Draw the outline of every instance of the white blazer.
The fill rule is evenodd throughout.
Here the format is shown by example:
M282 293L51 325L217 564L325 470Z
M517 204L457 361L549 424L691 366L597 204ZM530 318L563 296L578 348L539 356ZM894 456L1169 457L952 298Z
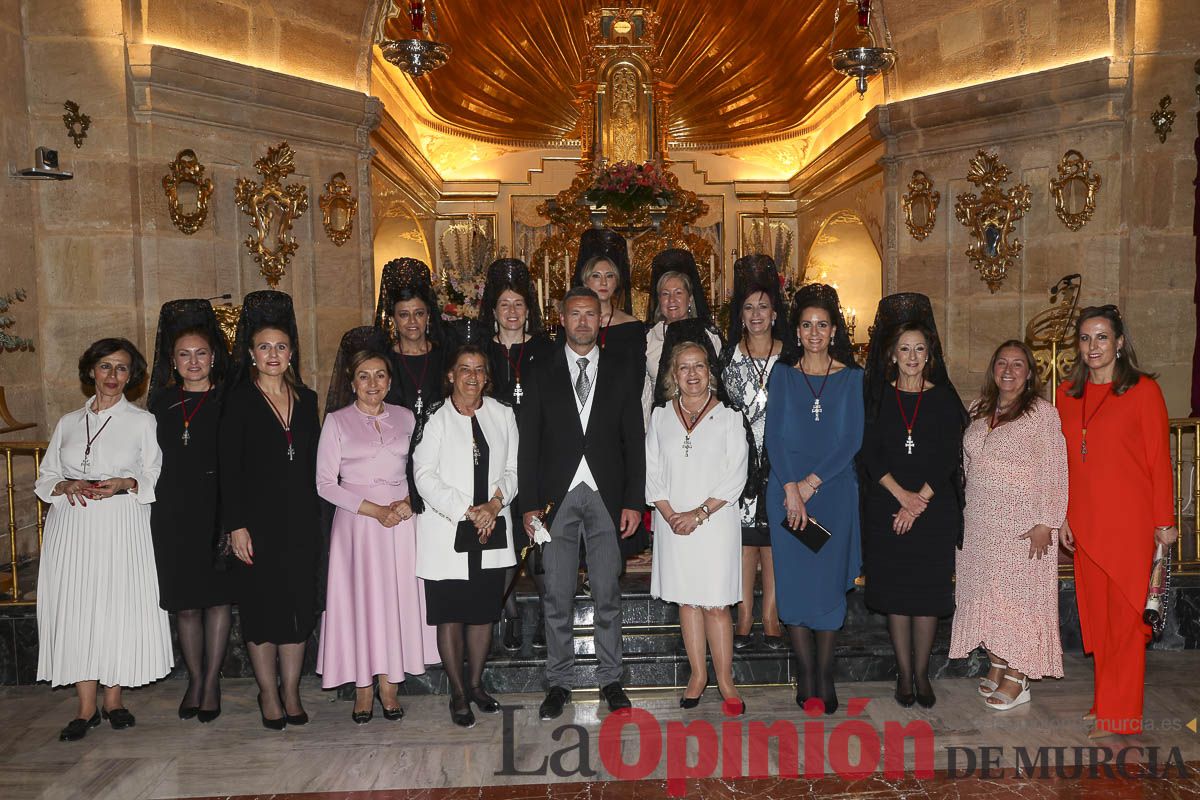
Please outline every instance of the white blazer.
M425 580L468 579L468 554L455 552L453 547L457 526L473 503L473 472L471 422L455 410L451 402L447 401L425 421L423 436L412 455L416 488L425 505L425 511L418 516L416 574ZM488 480L488 498L499 488L504 498L500 516L506 520L506 547L482 552L482 568L502 568L516 565L510 505L517 491L518 428L513 410L491 398L485 397L476 415L489 449Z

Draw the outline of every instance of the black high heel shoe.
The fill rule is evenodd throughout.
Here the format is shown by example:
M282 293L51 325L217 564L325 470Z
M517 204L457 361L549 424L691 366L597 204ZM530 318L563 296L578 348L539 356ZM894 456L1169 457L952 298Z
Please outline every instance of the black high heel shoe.
M178 710L178 716L180 720L189 720L196 717L200 710L198 705L187 705L188 699L191 693L192 685L189 680L188 688L183 699L180 704Z
M686 694L680 698L679 704L680 708L689 710L696 708L699 704L708 686L707 681L699 696L692 698L687 697Z
M389 721L397 721L401 719L405 716L405 712L403 708L398 705L390 709L382 700L380 693L377 688L375 698L379 703L382 710L382 714L385 719Z
M257 701L260 712L260 715L263 727L275 731L282 731L286 728L287 722L286 715L280 718L272 719L267 718L263 709L262 698L260 693L257 697Z
M200 709L197 710L196 718L201 723L211 723L221 715L222 711L221 706L218 704L217 708L212 710Z
M915 694L911 691L912 687L911 682L909 684L910 691L906 693L901 693L901 687L902 679L898 678L894 694L894 698L900 707L908 708L912 706L916 700Z
M481 713L490 714L496 714L501 712L501 706L497 701L480 686L469 687L467 697L469 702L473 702Z
M368 723L373 717L374 704L379 695L377 691L372 695L371 702L371 706L365 711L357 711L352 709L352 721L359 725Z
M459 696L451 695L449 703L449 708L452 721L455 725L465 728L472 728L476 725L476 720L471 710L469 701L466 696ZM465 706L465 710L456 709L457 701L461 701L462 705Z
M937 698L933 691L931 682L929 694L925 694L920 691L918 681L918 687L915 694L916 703L922 707L928 709L934 706Z

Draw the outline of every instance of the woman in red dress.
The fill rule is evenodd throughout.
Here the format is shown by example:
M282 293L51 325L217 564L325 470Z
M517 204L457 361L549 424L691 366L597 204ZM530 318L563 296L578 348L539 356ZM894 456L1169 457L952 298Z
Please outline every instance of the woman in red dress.
M1062 530L1062 543L1074 553L1076 592L1085 651L1094 654L1094 701L1085 718L1096 720L1090 738L1141 732L1146 648L1151 632L1142 619L1155 544L1172 545L1178 537L1174 514L1173 479L1170 464L1168 415L1160 388L1152 376L1139 369L1133 347L1116 305L1083 308L1078 323L1078 358L1069 379L1058 389L1058 408L1067 445L1069 476L1068 526Z

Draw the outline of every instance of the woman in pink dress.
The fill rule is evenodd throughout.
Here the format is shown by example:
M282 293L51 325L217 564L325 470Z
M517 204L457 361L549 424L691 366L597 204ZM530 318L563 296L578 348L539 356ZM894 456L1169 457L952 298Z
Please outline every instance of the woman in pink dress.
M374 351L362 350L350 357L346 373L355 398L348 406L326 414L317 455L317 489L320 496L336 506L331 535L326 608L322 619L317 669L325 689L353 682L357 689L352 719L361 725L372 718L376 675L384 718L398 721L403 715L396 693L406 674L424 674L426 663L437 663L435 629L426 625L423 585L415 574L416 544L407 473L409 443L416 419L408 409L384 403L392 379L388 359Z
M1002 712L1030 701L1029 680L1064 676L1059 631L1057 554L1058 533L1066 518L1068 488L1066 448L1058 413L1052 404L1040 397L1040 385L1031 351L1023 342L1012 340L1003 343L992 356L981 398L971 407L972 422L965 433L966 489L964 541L956 563L956 606L949 657L964 658L983 645L991 667L986 677L980 680L979 692L988 708Z

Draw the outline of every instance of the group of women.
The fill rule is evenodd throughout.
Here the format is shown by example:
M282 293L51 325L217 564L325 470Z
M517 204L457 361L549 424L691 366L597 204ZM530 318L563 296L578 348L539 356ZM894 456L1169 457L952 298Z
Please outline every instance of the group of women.
M847 593L865 573L867 605L886 616L896 658L896 702L933 706L930 659L939 619L953 615L951 658L985 647L990 669L978 686L984 705L1002 711L1030 701L1030 680L1063 675L1057 608L1056 547L1074 549L1084 647L1096 655L1095 736L1140 731L1145 629L1140 611L1154 545L1175 539L1165 404L1153 378L1140 370L1119 310L1110 305L1081 312L1077 364L1052 405L1043 398L1032 352L1015 339L995 349L979 396L965 409L950 379L928 299L915 293L886 296L877 312L864 370L856 361L834 288L803 285L786 309L777 268L766 255L739 259L726 336L717 331L691 254L669 249L653 260L648 320L634 318L626 242L610 231L589 231L582 240L574 282L594 290L602 308L598 346L619 350L642 366L653 595L676 604L692 673L679 705L694 708L707 687L710 655L721 696L745 709L732 676L732 653L754 646L755 581L761 571L762 645L783 649L785 628L797 661L797 704L836 711L836 636L846 619ZM94 396L58 422L43 461L36 492L49 505L39 589L39 679L76 687L80 707L60 738L77 741L106 718L115 729L134 725L120 690L166 676L173 662L167 612L173 612L189 679L178 716L209 723L221 713L220 675L235 602L257 682L262 725L274 731L309 721L298 693L307 640L320 624L316 667L326 688L355 684L354 722L403 717L397 685L435 662L446 668L452 722L465 727L501 707L482 685L494 624L507 614L503 646L523 646L510 590L522 566L541 590L537 550L511 511L517 487L517 425L529 373L553 353L526 265L504 258L489 267L476 340L463 342L443 322L428 266L401 258L386 266L374 325L347 332L338 354L321 425L316 394L301 383L298 332L289 296L268 290L246 296L230 354L208 301L176 300L161 309L147 412L124 399L148 367L126 339L101 339L82 354L78 372ZM647 548L646 532L621 541L627 557ZM545 646L540 622L531 645Z

